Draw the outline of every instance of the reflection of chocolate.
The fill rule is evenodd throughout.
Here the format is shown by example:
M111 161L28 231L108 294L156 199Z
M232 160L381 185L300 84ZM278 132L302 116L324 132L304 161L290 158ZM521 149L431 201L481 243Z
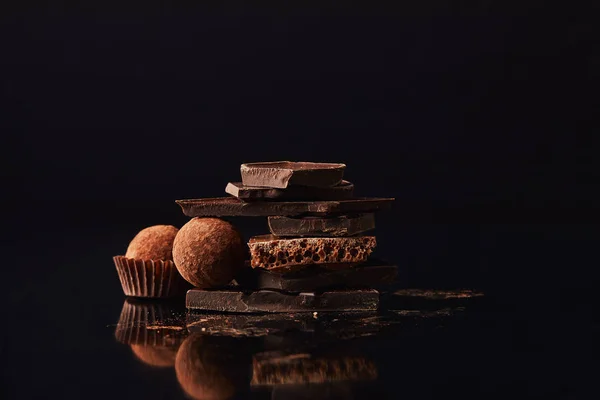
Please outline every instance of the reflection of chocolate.
M298 400L302 399L321 400L329 400L333 399L337 400L348 399L354 399L351 386L346 383L334 383L330 384L308 385L305 384L289 385L278 385L272 388L271 400Z
M326 355L321 356L308 353L265 352L255 355L253 359L253 374L251 382L252 386L291 384L322 383L331 382L372 380L377 378L377 367L373 362L360 355L340 355L336 356Z
M248 385L248 365L241 356L242 350L237 348L236 343L226 338L216 341L212 338L198 334L192 334L182 344L176 356L175 367L177 378L183 390L194 399L228 399Z
M131 344L131 349L135 356L141 361L151 366L160 367L170 367L174 366L177 352L177 347L169 347L147 346Z
M115 330L115 336L116 340L124 344L148 346L167 347L176 349L188 333L181 321L173 318L173 311L178 309L175 304L152 302L130 299L125 299L118 323Z

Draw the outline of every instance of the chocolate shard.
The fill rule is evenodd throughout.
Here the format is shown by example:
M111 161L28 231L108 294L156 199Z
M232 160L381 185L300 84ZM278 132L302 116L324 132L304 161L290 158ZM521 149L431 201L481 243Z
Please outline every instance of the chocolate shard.
M247 293L240 291L226 291L190 289L186 297L186 307L190 309L210 311L241 313L253 313L257 312L270 313L305 312L330 311L368 311L377 310L379 303L379 292L375 290L335 291L325 292L321 294L310 293L288 294L276 291L263 290Z
M297 217L297 218L277 216L272 216L268 218L269 227L272 234L283 237L294 236L350 236L362 233L371 230L375 228L375 220L373 212L364 214L352 215L344 215L329 217Z
M463 307L476 308L485 304L485 297L483 292L466 289L450 290L406 288L394 291L386 294L382 301L385 305L386 309L410 311L418 310L420 312L435 310L449 310Z
M264 201L277 200L300 201L333 200L341 200L353 198L354 186L351 182L343 181L340 184L330 187L290 186L285 189L246 186L240 182L229 182L225 190L228 194L245 201Z
M175 200L177 204L181 207L184 214L189 217L199 217L248 216L320 216L355 213L366 213L389 209L395 198L356 198L348 200L328 201L260 202L246 202L233 197L221 197L215 198Z
M284 189L290 186L295 185L321 187L328 187L338 185L342 180L346 165L339 163L289 162L291 161L278 161L276 162L270 162L248 163L242 164L240 169L242 181L245 186L279 188Z
M294 273L281 275L258 268L254 269L244 269L243 273L238 276L237 281L242 287L258 289L273 289L291 292L298 292L319 291L344 288L348 289L369 288L391 284L396 280L398 270L397 266L387 264L374 260L370 260L365 263L355 267L334 271L325 271L320 268L310 268Z
M296 238L281 238L271 235L262 235L250 238L248 245L250 250L251 267L283 272L302 269L309 265L316 264L337 264L336 269L353 266L353 264L364 262L376 246L376 238L372 236Z

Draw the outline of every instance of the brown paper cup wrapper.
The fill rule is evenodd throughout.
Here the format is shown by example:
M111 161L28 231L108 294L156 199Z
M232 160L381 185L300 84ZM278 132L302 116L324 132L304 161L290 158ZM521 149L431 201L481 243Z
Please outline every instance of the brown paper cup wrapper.
M115 256L113 258L122 286L124 292L126 296L145 298L164 298L180 296L186 293L192 286L181 277L173 261L153 260L144 260L128 258L123 256Z
M150 302L142 303L141 301L133 299L125 299L118 323L115 330L115 337L118 342L131 345L151 346L162 347L178 347L187 335L187 329L183 326L173 321L172 310L170 305Z

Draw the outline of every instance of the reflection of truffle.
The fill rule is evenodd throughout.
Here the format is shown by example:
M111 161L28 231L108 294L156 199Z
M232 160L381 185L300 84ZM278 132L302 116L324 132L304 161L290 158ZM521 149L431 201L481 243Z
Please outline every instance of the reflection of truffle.
M178 230L176 227L169 225L155 225L142 230L133 238L128 247L125 257L129 258L147 260L172 260L172 252L173 242Z
M189 282L197 287L206 288L224 285L230 282L238 270L244 266L244 249L239 232L229 223L223 220L215 218L193 218L181 228L174 240L173 251L173 259L180 274Z
M175 367L177 378L183 390L194 399L227 399L232 397L240 387L247 385L248 365L233 358L235 350L227 346L220 346L205 342L209 337L198 334L192 334L182 344L176 356Z
M169 367L174 366L177 352L177 347L172 348L166 347L135 345L131 344L131 349L137 358L146 364L157 367Z

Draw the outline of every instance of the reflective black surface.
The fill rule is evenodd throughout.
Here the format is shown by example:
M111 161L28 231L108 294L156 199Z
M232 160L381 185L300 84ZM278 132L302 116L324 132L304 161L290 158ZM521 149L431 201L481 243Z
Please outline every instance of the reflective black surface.
M51 270L32 278L28 287L16 286L7 292L11 305L3 319L3 391L11 398L39 398L51 394L66 398L219 398L230 395L236 398L436 398L446 396L481 398L529 397L586 393L590 371L579 362L593 357L590 347L593 330L586 307L569 314L566 309L544 308L543 304L556 304L549 298L534 309L532 302L511 305L494 296L447 298L443 295L425 301L409 291L386 304L386 308L397 310L377 315L312 314L251 316L187 313L182 299L165 302L125 300L110 256L128 241L122 234L88 234L84 236L68 236L76 252L50 266ZM60 242L56 241L49 254L60 255Z

